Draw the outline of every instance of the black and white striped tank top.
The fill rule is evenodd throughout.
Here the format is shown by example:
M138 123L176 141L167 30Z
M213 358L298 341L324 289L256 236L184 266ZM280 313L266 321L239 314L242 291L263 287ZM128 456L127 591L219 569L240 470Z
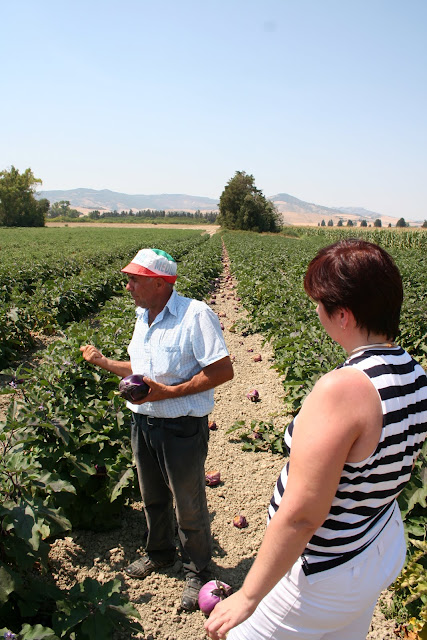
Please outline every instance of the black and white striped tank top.
M379 534L391 516L396 498L409 480L414 462L427 436L427 377L421 366L401 347L390 348L368 348L349 357L340 367L353 366L364 372L370 379L380 396L383 415L383 427L379 442L373 454L361 462L345 464L336 494L326 520L310 540L302 556L304 573L309 575L332 569L350 560L366 548ZM268 520L272 518L278 508L285 489L289 465L289 461L278 478L268 512ZM285 444L291 449L292 434L298 423L297 416L286 429Z

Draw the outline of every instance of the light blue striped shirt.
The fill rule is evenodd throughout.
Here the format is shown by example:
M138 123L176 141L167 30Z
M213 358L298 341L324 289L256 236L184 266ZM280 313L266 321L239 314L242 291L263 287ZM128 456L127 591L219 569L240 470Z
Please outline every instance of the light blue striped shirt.
M174 290L165 307L149 327L148 320L148 310L140 307L136 309L136 321L133 335L128 348L133 373L145 375L157 382L169 385L175 385L190 379L205 367L227 356L228 352L217 315L203 302L181 296ZM128 402L127 406L134 412L157 417L170 418L182 416L205 416L213 410L214 402L214 389L181 397L136 405Z

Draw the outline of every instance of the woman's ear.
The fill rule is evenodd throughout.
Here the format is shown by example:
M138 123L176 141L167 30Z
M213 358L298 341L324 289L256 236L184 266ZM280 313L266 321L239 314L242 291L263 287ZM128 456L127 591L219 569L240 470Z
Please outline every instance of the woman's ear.
M351 310L346 308L341 308L338 310L340 322L340 327L344 330L354 325L355 323L355 319L353 314Z

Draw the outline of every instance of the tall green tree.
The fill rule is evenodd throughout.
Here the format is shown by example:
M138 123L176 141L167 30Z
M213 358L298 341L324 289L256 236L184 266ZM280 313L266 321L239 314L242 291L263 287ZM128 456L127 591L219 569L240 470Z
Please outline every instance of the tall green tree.
M381 219L377 218L378 219L375 219L374 223L374 227L375 227L379 228L382 227L382 223Z
M221 226L228 229L244 230L260 232L279 232L281 227L279 214L273 203L266 199L262 192L254 185L254 177L242 171L236 171L235 176L229 180L220 197L219 206L219 214L216 222Z
M39 179L35 178L33 172L28 168L21 174L13 165L9 171L5 170L0 172L0 226L23 227L33 226L36 227L44 226L45 222L45 217L49 208L49 201L45 199L38 200L34 197L36 186L43 182Z
M68 218L78 218L80 214L78 210L71 208L70 201L66 200L61 200L51 204L48 214L48 217L55 218L60 216Z
M397 227L403 228L407 226L407 224L404 218L402 217L397 221L396 226Z

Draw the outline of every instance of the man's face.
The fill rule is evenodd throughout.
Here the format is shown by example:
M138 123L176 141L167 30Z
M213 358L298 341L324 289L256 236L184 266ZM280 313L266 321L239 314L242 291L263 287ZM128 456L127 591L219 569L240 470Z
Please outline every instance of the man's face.
M158 287L157 278L151 278L151 277L128 274L128 282L125 289L131 294L136 306L149 309L153 307L158 300Z

